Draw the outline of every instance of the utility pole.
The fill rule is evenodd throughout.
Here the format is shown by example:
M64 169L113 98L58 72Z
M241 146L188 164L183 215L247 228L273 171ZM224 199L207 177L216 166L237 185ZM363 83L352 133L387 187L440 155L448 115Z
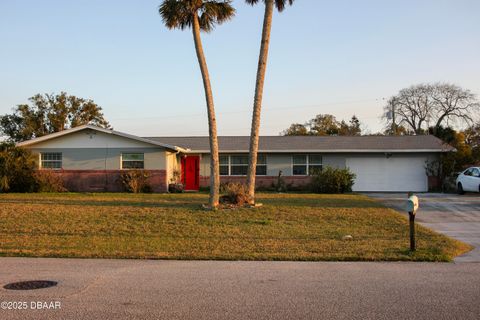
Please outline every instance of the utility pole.
M395 96L392 100L392 105L391 109L392 117L392 135L396 135L397 131L396 130L395 113L395 108L396 100Z

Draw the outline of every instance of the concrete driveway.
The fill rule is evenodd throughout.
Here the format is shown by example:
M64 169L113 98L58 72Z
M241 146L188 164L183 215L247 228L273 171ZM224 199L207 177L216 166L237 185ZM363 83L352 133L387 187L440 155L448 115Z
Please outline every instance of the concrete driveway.
M0 258L0 301L5 302L0 309L0 320L74 319L91 320L120 319L169 319L209 319L270 319L274 320L301 319L359 320L406 319L448 319L477 320L480 313L480 264L421 263L307 262L246 262L115 260L20 258ZM6 290L2 287L9 282L35 279L59 281L56 287L25 291ZM61 305L56 309L38 309L40 301L40 306ZM18 302L26 302L26 308L18 310Z
M456 262L480 262L480 194L474 194L458 195L450 194L429 193L425 194L417 194L420 201L420 208L417 214L416 221L429 228L451 237L473 245L475 249L468 253L455 259ZM381 201L387 206L408 215L405 211L406 193L399 194L395 193L369 193L368 196Z

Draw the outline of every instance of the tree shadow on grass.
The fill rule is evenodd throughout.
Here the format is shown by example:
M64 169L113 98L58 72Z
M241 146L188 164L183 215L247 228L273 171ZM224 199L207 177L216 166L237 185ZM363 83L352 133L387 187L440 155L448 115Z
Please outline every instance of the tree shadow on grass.
M273 206L288 207L299 207L322 208L385 208L385 206L378 202L362 199L349 199L339 198L335 199L321 198L317 199L313 198L277 198L273 199L259 199L259 201L265 205Z
M142 197L132 197L126 196L122 198L120 193L119 196L114 198L109 199L107 194L104 198L89 197L88 195L80 195L81 199L48 197L42 198L38 197L26 198L0 198L0 205L3 204L60 205L71 206L126 207L153 208L173 208L195 210L203 210L202 205L208 202L207 197L188 197L178 196L154 197L145 199ZM259 196L256 202L260 202L267 206L273 208L326 208L386 208L382 203L366 198L345 195L334 195L330 196L326 195L315 196L298 194L298 195L289 194L284 197L277 195L274 197L265 197Z
M204 211L202 207L203 202L201 201L194 202L176 201L160 201L156 202L154 201L150 202L134 201L110 200L93 201L81 200L60 200L44 199L46 200L37 199L32 201L18 200L1 200L0 203L19 204L26 205L24 204L39 205L51 205L74 206L87 206L110 207L127 207L150 208L173 208Z

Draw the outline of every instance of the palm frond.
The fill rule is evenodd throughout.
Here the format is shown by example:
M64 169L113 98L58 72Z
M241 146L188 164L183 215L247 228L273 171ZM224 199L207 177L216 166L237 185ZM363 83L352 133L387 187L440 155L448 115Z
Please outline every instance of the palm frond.
M235 16L235 10L232 6L230 0L222 1L217 1L212 0L208 1L203 1L203 4L199 11L199 16L200 26L203 31L208 32L212 30L215 25L219 25L231 19Z
M279 12L282 12L285 8L287 4L289 5L293 5L293 2L296 0L274 0L275 6ZM260 0L245 0L247 4L253 5L257 4ZM265 4L265 0L261 0L264 2Z
M182 29L190 28L193 22L192 18L195 11L192 11L191 1L181 0L164 0L159 8L159 12L166 27L170 29Z
M235 10L231 4L231 0L164 0L159 8L159 12L165 25L170 29L177 28L183 30L192 26L194 14L197 14L199 18L200 27L203 32L210 32L217 25L229 20L235 16Z
M287 4L291 6L292 5L293 5L294 0L275 0L275 5L278 11L281 12L284 10Z

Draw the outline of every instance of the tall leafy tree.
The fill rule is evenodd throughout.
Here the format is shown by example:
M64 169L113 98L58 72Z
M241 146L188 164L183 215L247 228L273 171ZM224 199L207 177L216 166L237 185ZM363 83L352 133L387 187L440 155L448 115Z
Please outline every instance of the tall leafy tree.
M478 164L480 164L480 123L476 123L478 124L473 125L465 130L464 133L467 146L468 144L472 149L472 151L473 163Z
M349 136L354 136L361 135L362 130L361 128L361 124L360 120L355 116L354 114L348 123L344 120L341 121L339 126L339 131L338 135Z
M217 24L221 24L233 18L235 10L231 5L231 0L218 1L214 0L164 0L160 6L159 12L167 28L185 30L183 29L191 28L193 35L196 53L202 76L205 94L208 118L210 150L210 168L211 172L210 177L210 193L209 206L213 209L217 207L219 203L219 190L220 184L219 161L217 131L214 103L209 73L202 44L200 32L211 32Z
M362 134L361 126L362 124L355 114L352 116L351 120L347 122L343 120L339 122L334 115L327 114L319 114L304 124L293 123L288 129L284 130L281 134L287 136L305 136L309 135L318 136L328 136L332 135L349 136L356 136Z
M59 94L38 94L29 98L30 104L25 104L17 105L12 114L6 114L0 117L0 133L10 138L10 140L18 142L65 130L66 129L89 123L106 128L110 127L102 112L102 108L93 101L88 99L79 98L75 96L69 95L64 91Z
M466 138L466 142L473 147L480 148L480 122L476 124L471 126L464 131Z
M257 72L254 102L252 118L249 153L249 162L247 176L247 189L250 203L253 204L255 201L255 185L257 158L262 104L265 78L267 65L269 48L271 30L274 8L275 8L280 12L284 10L287 4L292 5L295 0L262 0L265 6L265 9L261 42L259 58ZM253 5L257 4L261 0L245 0L248 4Z
M322 136L333 135L339 135L340 125L335 116L328 114L318 114L314 119L310 120L308 124L310 129L310 135Z
M442 179L456 172L463 170L467 166L471 164L474 160L472 156L472 146L468 142L465 132L459 132L450 127L437 126L433 126L428 129L430 134L434 135L455 148L457 151L447 153L441 156L440 177Z
M309 129L306 124L294 123L290 125L290 127L280 133L281 135L288 136L304 136L309 135Z

